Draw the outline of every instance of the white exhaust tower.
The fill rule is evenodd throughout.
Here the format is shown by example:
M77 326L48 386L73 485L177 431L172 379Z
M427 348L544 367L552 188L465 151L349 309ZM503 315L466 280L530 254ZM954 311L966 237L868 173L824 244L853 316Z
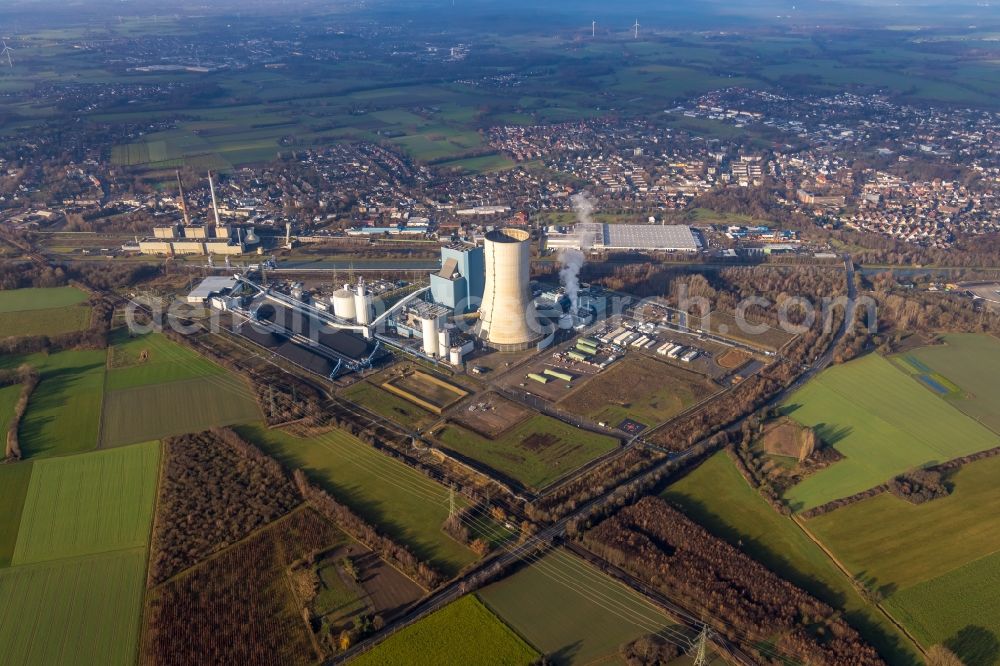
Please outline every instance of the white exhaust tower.
M542 337L542 331L530 292L530 233L519 229L506 228L492 231L486 235L484 256L486 268L484 297L480 310L479 335L491 346L502 351L515 351L529 348Z

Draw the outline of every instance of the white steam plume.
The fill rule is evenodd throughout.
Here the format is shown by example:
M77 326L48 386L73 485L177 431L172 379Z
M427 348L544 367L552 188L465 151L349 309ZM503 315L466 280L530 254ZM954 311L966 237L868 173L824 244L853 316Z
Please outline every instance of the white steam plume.
M575 230L579 243L579 249L573 248L565 248L559 252L559 260L562 265L560 272L560 280L572 305L571 311L575 313L579 306L579 273L585 261L585 251L589 249L591 241L589 233L578 225L591 223L594 203L590 194L586 192L581 192L571 196L571 203L577 219Z

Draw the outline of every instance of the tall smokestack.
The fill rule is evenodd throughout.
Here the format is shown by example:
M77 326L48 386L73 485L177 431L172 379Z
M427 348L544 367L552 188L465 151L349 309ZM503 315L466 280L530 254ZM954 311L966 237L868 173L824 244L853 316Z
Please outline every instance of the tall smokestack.
M176 174L179 191L182 213L185 226L190 226L190 221L187 207L183 188L179 170L176 170Z
M492 346L502 351L514 351L528 348L542 337L542 332L530 291L530 233L520 229L498 229L487 233L484 250L486 269L484 298L480 308L479 335Z
M214 218L215 225L218 227L220 223L216 197L211 171L208 172L208 177L210 188Z

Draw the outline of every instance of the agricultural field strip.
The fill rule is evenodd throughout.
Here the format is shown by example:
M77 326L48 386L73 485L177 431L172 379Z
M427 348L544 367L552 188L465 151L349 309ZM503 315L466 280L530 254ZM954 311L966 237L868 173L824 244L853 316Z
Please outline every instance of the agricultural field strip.
M920 414L920 410L909 410L909 414L901 414L901 419L890 421L881 415L881 409L873 416L891 427L898 428L914 439L920 442L933 451L947 458L952 452L948 449L938 448L932 440L928 441L927 432L918 425L919 421L906 416L916 416ZM877 404L868 401L864 392L852 395L842 387L838 387L831 381L824 381L824 377L818 377L816 380L841 397L861 409L871 412L873 411L865 405ZM874 386L873 391L868 394L871 398L878 394L884 395L883 391L891 391L891 387L888 385Z
M23 357L0 358L0 363L10 361L13 366L25 361L40 370L41 381L31 396L21 429L22 447L28 458L49 457L92 450L96 446L104 394L103 387L107 350L96 351L64 351L49 355L34 354Z
M23 508L29 487L33 461L23 461L18 463L0 465L0 569L9 566L12 560L20 527Z
M144 345L139 342L142 338L131 340L122 345L114 345L110 351L109 390L122 390L146 384L154 384L193 378L213 377L217 385L246 389L246 383L221 367L197 353L182 347L175 343L155 334ZM146 346L155 354L149 362L130 363L122 366L114 366L115 354L129 353L132 347ZM166 371L166 377L156 377L156 371ZM162 356L164 360L157 360Z
M913 360L926 367L952 384L957 384L959 391L947 396L950 403L995 432L1000 433L1000 403L993 398L1000 387L997 379L1000 375L1000 339L987 335L965 334L945 335L945 344L922 347L905 354L906 361ZM942 375L941 368L948 369Z
M5 646L4 663L33 663L42 664L73 663L124 666L134 663L142 612L146 550L141 547L87 556L25 565L0 571L0 644Z
M923 429L919 427L915 421L908 419L901 419L897 422L888 421L880 415L869 410L875 418L884 423L889 427L901 429L907 434L928 448L944 457L942 461L954 457L951 450L937 447L932 439L928 440ZM862 409L866 401L862 396L853 397L844 390L836 387L826 382L825 387ZM815 380L822 382L822 377Z
M258 404L245 388L241 391L218 387L204 377L147 385L111 392L106 396L103 417L102 449L183 434L258 420L262 417Z
M354 457L351 463L363 468L370 473L378 477L385 482L417 498L447 506L448 502L446 494L441 494L444 489L442 485L422 475L410 475L404 470L392 466L380 467L364 462L360 458ZM322 447L341 456L353 453L345 442L337 441L336 436L329 433L324 433L310 440ZM415 479L421 479L424 483L417 483ZM358 443L362 446L367 446L362 441Z
M122 344L113 346L109 355L108 388L105 402L102 446L115 446L198 430L213 426L229 425L259 418L259 408L245 381L193 351L188 350L158 334L131 339ZM189 386L196 390L189 398L198 401L182 411L191 417L188 422L170 423L163 422L167 415L160 415L159 422L152 427L144 429L131 420L134 414L148 414L142 406L147 402L143 397L156 398L158 393L165 391L168 398L171 392L184 391L183 382L198 382ZM115 353L128 355L136 347L153 354L149 363L132 363L122 366L114 366ZM207 385L220 389L220 394L209 393L199 400L197 395ZM212 399L225 400L224 408L212 410ZM245 396L246 405L237 405L234 401L243 401ZM138 398L139 403L130 405Z
M970 626L977 626L986 629L995 635L1000 631L1000 598L995 594L996 587L1000 582L1000 554L995 553L970 562L942 575L896 592L886 600L885 605L910 628L926 646L943 642ZM974 659L967 663L977 663Z
M84 303L89 298L86 293L73 287L59 287L55 288L32 288L12 290L0 290L0 314L38 310L47 310L67 307Z
M36 309L5 313L0 318L0 338L9 337L44 335L56 335L84 330L90 325L92 314L91 308L84 304L46 309Z
M559 549L540 555L528 555L523 558L529 568L567 591L572 595L581 597L592 606L618 618L641 633L655 633L680 645L687 646L687 637L681 632L666 627L671 621L665 613L635 592L600 572L582 560ZM517 579L529 576L531 571L523 570L482 590L478 593L491 608L529 639L534 632L515 617L516 610L504 610L500 607L507 604L500 602L498 589L520 584ZM561 615L557 611L536 619L553 619ZM538 589L527 590L527 596L534 598Z
M408 468L393 465L379 466L362 462L360 457L352 456L351 462L391 485L420 499L445 507L449 504L448 496L439 494L445 489L441 484L423 475L410 474ZM345 453L351 455L350 446L346 442L338 441L333 431L318 436L310 440L341 456ZM488 534L494 529L486 517L464 517L463 522L475 533ZM461 505L466 501L460 497L457 502ZM357 446L368 446L362 442L358 442Z
M159 467L159 442L37 461L32 470L13 559L15 565L21 565L144 546L148 543Z
M889 494L876 496L809 520L805 524L853 572L864 572L883 583L893 583L904 589L938 577L963 566L972 560L984 558L1000 552L1000 544L996 536L1000 523L1000 489L996 488L995 479L1000 471L1000 458L991 458L970 463L959 470L953 479L955 487L951 495L916 506ZM962 535L962 540L938 540L927 544L927 533L945 524L952 534ZM858 526L882 524L883 528L876 534Z
M628 591L628 596L637 602L633 607L616 597L624 589L621 584L571 555L561 550L554 550L552 563L546 562L544 556L532 555L525 558L535 568L552 580L577 593L606 611L650 633L664 632L664 637L679 638L681 634L663 629L660 623L670 621L666 613L638 595ZM572 566L575 564L584 566L578 568L575 575L567 574L559 565Z
M10 421L13 417L16 404L19 400L22 389L21 384L15 384L7 386L0 387L0 438L5 438Z

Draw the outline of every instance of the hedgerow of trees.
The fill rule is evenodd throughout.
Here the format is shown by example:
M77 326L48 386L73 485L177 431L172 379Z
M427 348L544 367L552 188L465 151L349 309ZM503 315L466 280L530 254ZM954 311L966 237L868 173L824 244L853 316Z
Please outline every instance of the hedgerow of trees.
M19 433L20 425L26 411L30 397L40 380L39 373L31 365L23 364L15 370L0 370L0 387L16 384L21 384L21 391L8 425L6 434L5 461L16 461L21 459L22 453L20 447Z

